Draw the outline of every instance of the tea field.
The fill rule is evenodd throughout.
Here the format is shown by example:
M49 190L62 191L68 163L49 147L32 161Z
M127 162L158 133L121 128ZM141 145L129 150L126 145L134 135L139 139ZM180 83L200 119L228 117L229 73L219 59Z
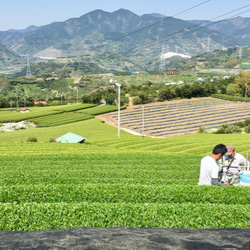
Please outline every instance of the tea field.
M205 155L210 154L213 147L219 143L234 144L238 152L244 154L249 153L250 143L250 134L221 135L211 134L199 134L187 135L165 138L153 138L134 135L121 130L120 138L117 137L117 128L108 125L96 118L56 126L24 129L16 131L0 133L0 230L34 230L59 229L81 227L115 227L119 226L138 227L195 228L250 228L250 191L249 187L223 186L198 186L199 170L200 159ZM50 138L56 138L67 132L72 132L88 138L86 144L62 143L49 143ZM28 137L36 137L38 142L27 142Z
M238 122L244 122L245 120L250 118L250 103L246 102L236 102L208 97L206 98L200 98L186 99L163 102L158 102L144 105L143 108L139 105L130 107L130 108L121 112L121 126L140 133L143 131L144 135L158 137L168 137L172 136L197 133L197 132L201 127L208 131L220 128L224 124L232 125ZM101 115L101 119L112 121L112 124L117 125L117 112Z

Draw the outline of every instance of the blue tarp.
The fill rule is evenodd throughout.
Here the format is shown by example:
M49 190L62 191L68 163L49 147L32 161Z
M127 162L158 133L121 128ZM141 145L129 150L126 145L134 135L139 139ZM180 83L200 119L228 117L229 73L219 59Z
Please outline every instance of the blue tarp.
M242 174L244 175L240 175L240 181L243 183L249 183L250 185L250 174Z
M69 132L60 137L56 139L56 142L67 143L78 143L84 140L87 140L87 138L81 136L73 133L71 132Z

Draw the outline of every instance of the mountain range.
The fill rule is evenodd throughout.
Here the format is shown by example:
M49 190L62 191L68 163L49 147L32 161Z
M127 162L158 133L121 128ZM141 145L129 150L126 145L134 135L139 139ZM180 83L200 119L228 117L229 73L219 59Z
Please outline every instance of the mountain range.
M72 18L62 22L54 22L50 24L38 27L31 26L23 30L18 30L0 31L0 64L5 65L10 64L20 59L20 55L28 55L35 60L60 58L61 59L68 59L76 61L89 60L95 56L112 52L112 55L118 55L129 59L128 68L131 62L141 63L148 68L153 67L156 61L159 62L161 54L169 52L175 52L187 55L194 55L205 52L239 46L246 46L250 45L250 18L237 17L229 20L225 20L214 22L203 20L193 20L187 21L154 13L139 16L128 10L120 9L111 13L100 10L96 10L83 15L78 18ZM110 68L107 64L104 69Z

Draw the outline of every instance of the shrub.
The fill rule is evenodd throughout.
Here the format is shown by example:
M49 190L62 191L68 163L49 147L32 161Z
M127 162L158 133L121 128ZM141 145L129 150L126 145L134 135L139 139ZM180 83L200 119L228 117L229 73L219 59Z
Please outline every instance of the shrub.
M233 126L229 126L225 131L226 134L235 134L243 132L242 131L240 127L236 125L231 125Z
M249 125L245 127L245 131L246 133L250 133L250 125Z
M198 133L206 133L206 131L204 127L200 127L198 130Z
M142 104L142 101L137 97L133 98L133 102L132 100L133 105L137 105Z
M250 119L246 119L244 123L245 123L245 127L246 126L250 125Z
M29 137L27 140L27 142L37 142L37 138L35 137Z
M219 128L216 132L216 134L226 134L226 129L230 126L227 124L223 124L221 128Z
M239 128L244 128L245 127L245 123L243 122L238 122L233 125L235 125L241 127Z
M222 127L220 128L216 131L213 133L218 134L225 134L226 132L225 133L225 128Z

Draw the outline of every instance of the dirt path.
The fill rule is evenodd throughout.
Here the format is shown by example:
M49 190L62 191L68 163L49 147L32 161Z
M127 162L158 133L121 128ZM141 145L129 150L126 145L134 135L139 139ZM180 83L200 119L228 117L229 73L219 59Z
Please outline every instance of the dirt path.
M137 228L125 227L103 228L89 228L79 227L81 228L66 229L60 230L60 229L40 231L30 231L26 232L20 231L0 231L0 249L16 250L17 249L59 249L80 249L115 250L119 249L124 250L183 250L194 250L198 249L207 250L224 250L228 249L233 250L250 250L250 229L237 229L233 228L217 229L179 229L157 228Z

